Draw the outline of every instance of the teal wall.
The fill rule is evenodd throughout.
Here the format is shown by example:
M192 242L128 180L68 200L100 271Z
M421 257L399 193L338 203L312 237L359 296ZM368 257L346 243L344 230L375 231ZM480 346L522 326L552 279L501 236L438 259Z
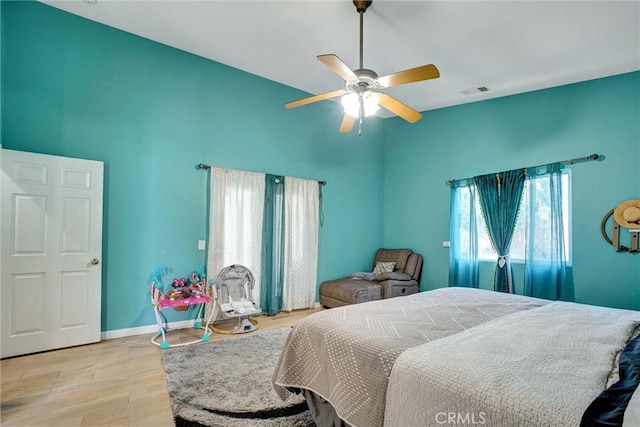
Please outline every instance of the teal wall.
M570 165L572 177L572 233L575 297L578 302L626 308L640 309L640 254L618 253L601 236L600 223L606 213L623 201L640 198L640 71L581 83L426 112L422 120L410 127L398 119L384 120L385 246L410 246L423 253L425 260L421 289L431 289L446 286L448 282L448 251L441 243L448 240L450 190L444 181L585 156L595 153L604 155L604 160ZM481 266L481 287L491 289L493 266L487 263ZM516 266L516 274L522 271L521 266Z
M38 2L0 2L2 26L1 142L5 148L105 161L105 190L102 330L109 331L155 323L147 298L147 276L156 266L171 265L180 276L204 263L204 252L197 250L197 241L206 238L206 173L195 169L198 163L329 181L324 190L325 226L321 229L318 282L368 268L377 247L411 247L425 256L422 290L446 286L448 253L441 244L448 239L449 189L444 180L600 153L607 159L573 166L573 251L576 297L581 302L640 309L640 255L618 254L600 236L599 225L604 213L622 201L640 197L640 132L639 125L640 72L552 89L425 112L423 120L410 126L400 119L374 119L366 122L363 136L336 132L342 116L333 103L319 103L293 110L283 109L284 103L307 95L295 89L68 14ZM489 287L492 266L483 266L483 287ZM171 313L170 320L181 319L185 315Z
M197 251L197 241L206 238L206 201L207 173L194 168L198 163L328 181L323 193L325 222L320 234L318 280L343 276L350 272L369 268L375 250L382 245L382 119L367 120L363 135L337 133L342 116L334 103L319 103L288 111L283 104L308 95L303 92L67 13L36 2L2 2L2 141L3 148L104 161L105 165L102 330L106 331L155 324L147 293L147 279L153 268L168 265L181 277L205 262L204 251ZM185 318L184 314L170 312L169 320Z

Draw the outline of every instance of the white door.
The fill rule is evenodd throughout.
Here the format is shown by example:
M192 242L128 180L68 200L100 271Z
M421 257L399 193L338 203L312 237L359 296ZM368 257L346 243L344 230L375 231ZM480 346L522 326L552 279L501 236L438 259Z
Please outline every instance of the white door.
M1 358L100 341L101 317L101 270L103 163L99 162L1 149L1 155L1 263L0 271L1 283L0 295L1 317Z

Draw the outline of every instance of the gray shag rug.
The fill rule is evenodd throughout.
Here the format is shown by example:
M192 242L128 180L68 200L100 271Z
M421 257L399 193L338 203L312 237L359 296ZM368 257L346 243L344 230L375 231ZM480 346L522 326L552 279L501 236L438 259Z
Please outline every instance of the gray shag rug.
M176 427L197 427L201 426L232 427L303 427L315 426L305 401L301 395L295 395L283 402L272 388L272 377L282 348L291 329L286 328L268 331L258 331L228 339L166 349L162 353L164 369Z

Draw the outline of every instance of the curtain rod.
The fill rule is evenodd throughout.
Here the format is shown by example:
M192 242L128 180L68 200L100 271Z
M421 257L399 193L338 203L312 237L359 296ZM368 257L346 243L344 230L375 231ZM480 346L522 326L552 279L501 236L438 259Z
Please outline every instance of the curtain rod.
M597 154L591 154L591 155L573 159L566 160L558 162L563 165L568 165L590 161L597 160L601 156ZM543 164L532 167L527 168L532 169L543 167L550 165L551 164ZM459 180L447 180L445 184L449 185L453 182ZM465 178L468 179L470 178Z
M197 166L196 164L196 169L209 170L212 166L201 163L200 162ZM325 181L318 180L318 183L323 186L327 184L327 182Z

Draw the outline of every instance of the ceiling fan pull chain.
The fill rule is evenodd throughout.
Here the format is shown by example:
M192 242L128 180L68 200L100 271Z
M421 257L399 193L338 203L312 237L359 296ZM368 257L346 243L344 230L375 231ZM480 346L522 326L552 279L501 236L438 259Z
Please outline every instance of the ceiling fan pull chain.
M362 95L362 91L358 93L359 108L359 112L358 116L359 122L359 127L358 136L361 136L362 132L362 128L363 118L365 115L364 104Z

